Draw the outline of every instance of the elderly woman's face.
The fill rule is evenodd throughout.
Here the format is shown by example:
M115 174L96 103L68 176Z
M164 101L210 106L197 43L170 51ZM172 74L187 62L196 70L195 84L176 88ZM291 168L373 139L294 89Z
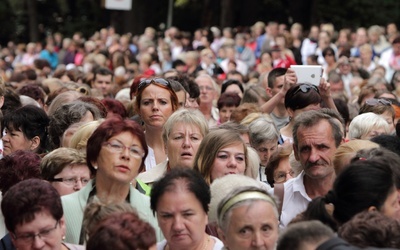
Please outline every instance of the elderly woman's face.
M200 128L196 125L183 123L176 123L172 128L169 134L168 140L166 145L167 149L167 153L169 161L169 164L171 168L178 166L192 168L195 155L196 155L198 148L203 138Z
M246 159L245 152L243 144L238 142L239 143L232 144L220 149L215 158L212 166L211 175L211 181L229 174L242 174L243 176L246 166Z
M15 232L11 233L12 237L11 238L13 243L16 248L21 250L40 249L44 249L57 250L62 249L62 238L65 234L65 225L64 218L62 218L57 222L50 213L46 211L41 211L43 212L36 213L33 221L20 224L16 225Z
M163 194L159 199L157 207L157 215L158 223L168 244L170 249L191 249L202 244L207 236L205 233L205 229L208 222L207 214L204 210L200 202L193 193L190 192L181 184L176 190L170 191Z
M260 158L261 165L266 167L271 157L276 151L278 147L278 143L277 140L272 140L270 141L266 141L262 143L256 147L255 148Z
M142 98L140 102L140 106L139 113L143 121L147 126L156 127L162 127L166 121L173 112L173 109L171 101L171 96L169 91L151 83L148 87L146 87L142 93Z
M8 155L18 150L29 150L33 151L34 150L40 145L40 141L39 137L35 137L31 140L27 138L23 132L18 130L10 129L5 128L4 131L5 133L2 138L3 144L3 155Z
M137 175L143 159L144 150L138 138L129 132L123 132L112 137L103 143L99 154L96 161L91 163L93 166L97 166L96 178L101 178L109 181L110 182L119 182L129 184Z
M272 205L268 202L259 200L247 205L243 205L232 209L230 213L229 220L226 231L222 237L225 247L231 250L262 249L271 250L275 249L278 236L278 220L275 215Z
M78 164L76 165L71 165L65 166L61 172L54 176L54 179L58 179L60 181L55 181L51 182L52 186L56 189L61 196L69 194L78 191L85 186L86 186L89 181L91 176L89 168L86 164Z

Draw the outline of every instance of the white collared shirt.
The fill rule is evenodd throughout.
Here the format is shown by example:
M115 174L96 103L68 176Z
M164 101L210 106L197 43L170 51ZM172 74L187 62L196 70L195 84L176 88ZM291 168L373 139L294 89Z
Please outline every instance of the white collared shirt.
M312 199L308 195L306 192L303 180L305 174L303 170L296 178L291 179L284 183L284 196L281 216L280 219L280 228L285 228L289 222L299 214L306 210L307 206Z

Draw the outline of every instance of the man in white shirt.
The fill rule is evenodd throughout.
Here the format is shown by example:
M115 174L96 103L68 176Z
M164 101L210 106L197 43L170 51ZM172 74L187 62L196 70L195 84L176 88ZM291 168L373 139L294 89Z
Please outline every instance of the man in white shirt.
M280 226L284 227L297 215L305 210L309 202L314 198L325 195L332 187L335 177L336 177L333 164L333 158L336 150L342 141L343 136L340 126L336 120L330 116L319 111L312 110L302 113L296 118L293 130L293 138L294 142L293 146L295 157L301 164L303 170L299 176L290 180L284 184L284 190L282 210L280 220Z

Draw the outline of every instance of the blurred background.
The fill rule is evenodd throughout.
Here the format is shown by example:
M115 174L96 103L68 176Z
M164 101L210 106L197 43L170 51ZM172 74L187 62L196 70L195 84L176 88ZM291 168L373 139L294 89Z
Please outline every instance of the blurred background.
M315 0L129 0L130 10L106 9L106 0L0 0L0 44L4 45L11 40L15 42L43 41L47 35L59 32L66 36L72 36L73 32L81 31L84 37L88 37L101 28L113 26L118 34L129 33L135 35L143 33L145 27L150 26L161 32L170 26L175 26L184 31L193 31L197 28L215 26L222 27L238 27L251 26L257 21L275 21L289 25L295 22L301 23L306 30L313 24L332 22L337 30L344 27L353 28L361 26L368 27L374 24L385 25L390 22L400 24L400 0L348 0L344 1L340 0L319 1Z

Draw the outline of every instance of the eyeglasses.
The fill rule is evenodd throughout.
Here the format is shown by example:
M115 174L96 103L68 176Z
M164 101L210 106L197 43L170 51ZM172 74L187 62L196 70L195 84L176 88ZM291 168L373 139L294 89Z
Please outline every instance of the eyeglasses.
M78 184L78 182L81 182L82 186L86 186L90 180L91 179L85 178L54 178L49 181L56 182L62 182L67 185L70 186L74 186Z
M145 153L144 154L144 150L137 146L132 146L128 147L117 141L113 141L111 142L105 142L103 145L107 147L111 152L118 153L122 153L125 149L129 149L129 155L137 159L142 159Z
M138 86L138 91L147 86L153 82L158 83L164 86L171 88L170 82L162 78L152 78L150 79L145 79L140 82Z
M200 91L204 90L209 91L215 90L211 87L209 86L199 86Z
M392 105L392 102L388 100L384 99L376 99L372 98L374 99L369 99L364 103L370 106L376 106L381 104L382 105L388 106Z
M274 182L278 184L281 183L285 182L287 179L287 174L288 174L292 177L294 177L294 171L292 170L290 170L286 172L282 171L280 171L274 174Z
M318 88L314 85L308 84L300 84L299 86L298 84L298 89L291 95L294 96L299 92L307 93L312 89L318 93L319 93L319 92Z
M57 221L54 227L49 229L45 229L36 234L29 233L25 234L22 234L18 236L14 234L13 235L14 239L22 244L27 245L31 245L34 241L36 237L38 237L42 240L45 240L51 237L56 228L58 227L59 221Z

